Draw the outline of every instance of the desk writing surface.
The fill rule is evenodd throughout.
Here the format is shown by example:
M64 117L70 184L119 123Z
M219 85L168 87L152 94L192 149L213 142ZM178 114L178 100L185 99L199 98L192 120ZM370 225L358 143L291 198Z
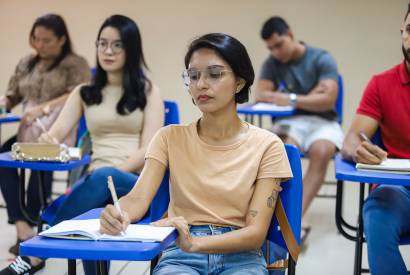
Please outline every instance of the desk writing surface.
M377 172L363 171L357 170L354 163L343 160L340 154L337 154L335 158L335 167L336 179L339 180L358 182L371 183L379 184L402 185L410 185L410 174L398 174Z
M10 113L8 113L0 115L0 124L6 123L17 122L21 120L21 117Z
M81 160L75 160L64 163L60 162L44 162L22 161L16 161L11 158L10 152L5 152L0 154L0 167L7 168L21 168L34 170L51 171L64 171L73 169L87 164L91 162L91 157L88 155L83 156Z
M265 103L257 103L255 104L250 104L242 105L237 108L237 112L241 114L254 115L270 115L276 117L281 117L290 116L294 114L295 113L295 109L293 107L289 106L277 106L273 104Z
M177 239L177 231L175 230L173 234L169 235L163 242L127 242L105 241L72 240L48 238L37 236L20 244L20 251L21 255L30 256L35 256L43 258L57 258L74 259L97 260L118 260L141 261L148 261L152 259ZM76 219L85 219L98 217L102 209L98 208L89 211L75 218Z

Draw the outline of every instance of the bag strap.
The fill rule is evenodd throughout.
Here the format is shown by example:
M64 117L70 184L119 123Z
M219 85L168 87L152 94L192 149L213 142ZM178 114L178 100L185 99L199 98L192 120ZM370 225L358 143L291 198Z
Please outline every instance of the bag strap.
M297 242L290 225L285 212L282 202L280 197L278 197L275 213L276 216L281 230L282 235L289 251L290 255L295 262L296 264L301 249Z

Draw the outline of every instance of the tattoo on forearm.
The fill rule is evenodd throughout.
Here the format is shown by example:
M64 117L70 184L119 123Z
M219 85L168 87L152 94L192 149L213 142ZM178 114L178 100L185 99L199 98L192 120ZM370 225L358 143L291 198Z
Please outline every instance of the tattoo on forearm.
M267 201L267 205L269 208L273 208L275 207L277 198L279 193L277 192L279 191L273 190L271 195L272 196L268 197Z
M258 212L259 211L253 210L249 210L249 216L250 214L252 218L253 216L253 218L257 216Z

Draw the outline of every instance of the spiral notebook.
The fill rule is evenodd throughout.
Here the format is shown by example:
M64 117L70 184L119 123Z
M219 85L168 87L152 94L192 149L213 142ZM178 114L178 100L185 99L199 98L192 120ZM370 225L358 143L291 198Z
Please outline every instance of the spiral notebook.
M175 229L174 227L160 227L148 225L134 224L129 225L124 235L112 235L102 234L99 232L100 224L100 219L89 219L87 220L66 220L38 234L41 236L55 238L86 240L111 241L126 241L149 242L160 242L167 238Z

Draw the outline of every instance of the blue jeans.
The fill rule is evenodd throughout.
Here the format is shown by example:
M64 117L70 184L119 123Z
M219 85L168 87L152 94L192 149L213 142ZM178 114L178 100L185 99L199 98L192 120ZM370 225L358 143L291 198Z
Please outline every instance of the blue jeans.
M369 265L371 274L376 275L396 275L407 274L407 270L405 264L398 248L401 236L410 236L410 190L403 186L394 186L382 185L373 190L365 202L363 210L364 229L367 242Z
M261 249L250 251L235 253L218 254L196 253L191 253L185 252L173 244L164 251L157 266L154 268L154 275L189 275L193 274L200 275L212 275L216 274L227 275L234 274L253 275L268 274L266 267L266 263L262 253ZM236 229L229 227L220 227L209 225L191 226L190 229L192 236L197 236L220 235Z
M122 171L112 167L105 167L94 170L91 174L84 177L78 182L74 186L71 192L62 204L58 209L52 225L54 225L64 220L71 219L89 210L96 208L103 207L109 203L112 203L111 195L107 186L107 177L112 176L117 194L119 198L127 194L134 186L138 178L138 176L134 174ZM89 275L96 274L96 270L95 261L83 261L83 263L85 274Z

